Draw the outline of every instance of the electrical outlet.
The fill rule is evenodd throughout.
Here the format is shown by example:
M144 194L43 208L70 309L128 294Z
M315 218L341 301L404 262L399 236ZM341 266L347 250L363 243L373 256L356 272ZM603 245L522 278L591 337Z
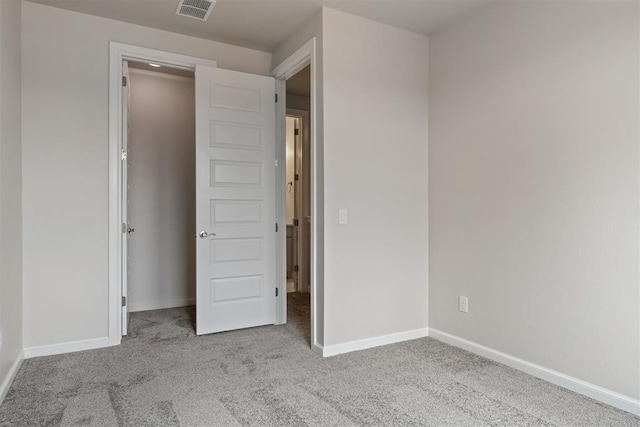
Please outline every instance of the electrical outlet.
M468 313L468 298L464 296L459 296L459 311L464 313Z

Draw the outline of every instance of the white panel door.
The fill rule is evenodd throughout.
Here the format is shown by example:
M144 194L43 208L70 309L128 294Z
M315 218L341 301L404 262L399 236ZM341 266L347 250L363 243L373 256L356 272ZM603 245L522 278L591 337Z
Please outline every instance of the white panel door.
M202 66L196 66L196 257L197 271L196 298L196 331L197 335L276 323L275 244L275 82L273 78Z

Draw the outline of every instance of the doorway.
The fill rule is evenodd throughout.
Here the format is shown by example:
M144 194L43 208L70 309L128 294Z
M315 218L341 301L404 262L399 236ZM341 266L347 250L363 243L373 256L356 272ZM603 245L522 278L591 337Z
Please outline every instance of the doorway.
M316 38L312 37L273 69L271 73L276 79L277 95L286 101L279 104L277 116L279 117L277 131L281 146L278 150L278 161L282 163L286 162L286 148L285 143L287 107L296 107L291 96L287 96L287 86L291 94L294 83L293 78L305 69L305 84L308 88L307 120L302 123L303 132L308 135L308 149L303 152L304 165L309 202L309 215L303 219L308 221L308 264L308 273L304 277L308 277L309 301L309 320L308 324L311 350L323 356L324 312L324 285L321 272L323 267L322 251L318 249L323 247L322 207L319 193L318 178L322 173L322 166L318 156L318 130L317 121L319 117L316 106L318 92L317 71ZM286 235L282 234L275 251L279 254L278 271L278 278L281 294L287 295L286 262ZM286 220L286 172L284 168L280 168L277 181L278 219L283 224ZM278 315L281 323L292 320L287 314L296 306L290 307L291 298L284 298L279 301Z
M286 236L287 322L300 325L295 328L305 332L306 339L310 341L311 314L310 273L310 246L311 224L309 141L310 82L310 64L286 80L285 154L286 165L284 189L286 209Z
M195 89L194 72L150 63L127 61L128 74L127 163L126 191L127 231L127 303L128 313L195 305L195 248L193 244L193 232L195 225ZM123 335L128 331L123 326Z

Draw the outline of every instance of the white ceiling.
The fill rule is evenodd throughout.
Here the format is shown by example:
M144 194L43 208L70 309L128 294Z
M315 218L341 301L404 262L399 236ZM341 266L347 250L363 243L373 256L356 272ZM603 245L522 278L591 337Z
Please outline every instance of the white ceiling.
M446 24L495 0L218 0L207 22L174 15L179 0L30 0L34 2L84 13L212 40L223 42L270 52L283 41L285 37L309 19L323 6L339 10L426 35L433 33Z

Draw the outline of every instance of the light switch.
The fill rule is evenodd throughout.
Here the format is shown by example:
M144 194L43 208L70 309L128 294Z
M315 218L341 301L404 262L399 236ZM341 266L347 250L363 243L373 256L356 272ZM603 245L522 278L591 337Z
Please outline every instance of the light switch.
M339 224L344 225L348 223L348 218L347 209L339 209Z

